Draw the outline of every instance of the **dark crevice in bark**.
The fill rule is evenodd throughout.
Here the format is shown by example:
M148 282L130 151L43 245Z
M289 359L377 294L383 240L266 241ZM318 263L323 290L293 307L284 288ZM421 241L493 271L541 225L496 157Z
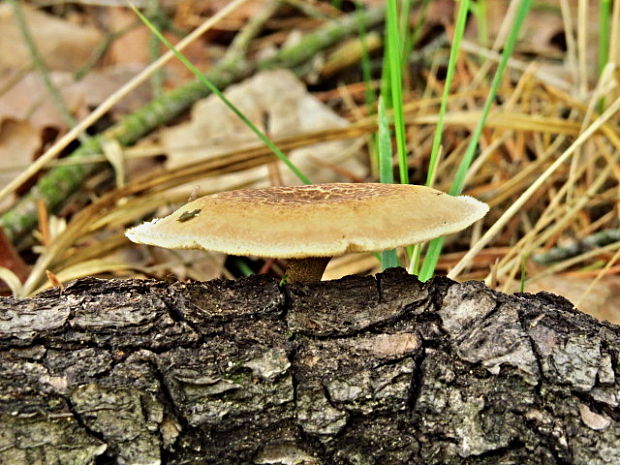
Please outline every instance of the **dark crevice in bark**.
M174 298L171 296L166 296L169 298L163 299L163 301L166 309L171 319L179 323L184 323L188 325L192 330L196 331L196 329L192 326L191 322L187 321L182 311L180 311L181 306L179 305L178 298ZM180 305L185 306L185 302Z
M419 353L414 356L414 363L415 361L414 370L411 379L411 381L408 398L408 404L410 411L414 411L416 407L416 403L422 388L424 374L421 368L422 365L426 356L426 349L424 343Z
M500 460L505 456L507 452L513 451L517 451L521 449L526 445L523 441L518 439L515 439L505 446L492 451L481 453L476 459L481 460L487 461L495 459Z
M540 353L540 351L528 330L529 322L525 320L522 312L518 312L518 320L521 327L524 332L527 336L530 348L535 355L534 359L538 370L539 376L539 380L536 386L536 391L538 394L544 380L544 369L542 365L543 354Z
M86 433L88 435L95 439L105 443L105 439L104 434L96 431L89 427L82 417L81 413L79 412L68 397L64 397L64 401L65 401L68 409L77 423ZM107 452L103 455L107 455L108 450Z
M164 403L164 407L168 410L174 421L178 422L181 426L182 430L189 431L191 427L186 420L181 412L180 412L168 385L159 367L155 363L151 363L151 366L161 389L161 393ZM178 442L178 438L167 448L163 447L164 442L163 440L161 431L158 431L161 443L160 452L162 456L162 463L166 463L164 458L169 454L169 450L174 450Z
M282 298L281 300L279 317L285 321L291 307L291 296L287 286L284 284L278 283L278 290Z

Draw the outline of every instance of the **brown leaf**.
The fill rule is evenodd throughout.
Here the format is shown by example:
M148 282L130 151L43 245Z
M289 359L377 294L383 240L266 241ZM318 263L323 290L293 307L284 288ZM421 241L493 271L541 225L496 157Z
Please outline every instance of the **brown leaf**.
M79 26L29 7L24 2L20 2L29 30L35 41L47 67L51 70L75 71L88 60L93 50L101 39L101 35L95 28ZM2 31L2 38L0 42L0 69L10 68L17 69L23 69L31 63L31 56L26 46L14 15L10 4L0 4L0 31Z
M14 179L16 174L30 163L31 163L40 147L41 143L40 131L33 127L28 122L20 122L10 119L0 123L0 186L4 186Z
M117 64L146 65L151 61L149 41L151 34L147 27L141 24L136 27L130 29L115 40L111 45L105 59L106 63ZM204 40L196 40L184 48L183 53L192 63L200 69L207 69L214 61L208 45ZM165 84L166 88L176 87L194 78L190 70L178 60L174 59L164 65L165 75ZM139 21L133 11L126 8L108 8L107 25L110 30L119 31L127 28ZM179 37L164 32L164 36L174 44L179 41ZM162 43L158 48L159 54L164 55L168 50ZM191 30L194 26L186 28Z
M89 108L95 107L140 71L141 65L125 65L116 67L109 67L105 70L92 72L80 81L76 82L71 73L63 72L54 72L49 74L52 81L59 90L68 109L79 119L85 115ZM0 97L0 123L6 119L29 121L34 128L41 129L49 127L63 130L67 128L66 123L53 103L39 75L35 73L29 73ZM116 105L112 111L124 114L139 107L148 101L150 94L148 82L124 98Z
M291 72L287 70L261 72L241 83L228 89L225 94L247 118L270 137L274 139L298 135L323 129L346 126L348 122L342 118L308 92L304 84ZM162 136L162 142L168 154L168 167L172 168L194 160L208 158L222 152L254 145L261 143L252 131L214 95L193 105L191 121L165 130ZM313 182L335 182L344 178L335 171L327 168L314 160L319 159L335 164L357 177L363 178L367 172L365 165L355 158L355 144L350 140L323 143L291 151L290 158ZM225 189L244 181L248 182L265 181L268 176L266 166L245 172L243 181L236 173L233 178L209 179L208 190ZM285 185L298 184L299 180L286 167L279 167Z
M20 280L23 284L28 276L29 272L29 267L23 260L12 244L8 239L0 227L0 266L11 270Z
M133 63L146 64L150 61L149 54L149 39L151 34L147 27L136 27L129 30L116 39L111 45L106 56L106 61L117 64L124 63ZM124 7L112 7L107 10L107 26L109 30L116 31L120 31L129 27L138 20L134 12Z

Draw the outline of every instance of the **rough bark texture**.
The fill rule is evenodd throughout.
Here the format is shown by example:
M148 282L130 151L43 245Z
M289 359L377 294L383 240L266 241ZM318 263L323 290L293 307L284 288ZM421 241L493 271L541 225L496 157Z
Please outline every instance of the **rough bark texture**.
M0 464L393 464L620 464L619 352L620 328L597 321L571 308L569 302L549 294L504 296L476 282L458 284L443 278L424 285L402 271L391 270L376 277L350 277L340 281L280 286L276 280L263 277L201 283L79 280L62 291L51 291L28 300L0 299Z

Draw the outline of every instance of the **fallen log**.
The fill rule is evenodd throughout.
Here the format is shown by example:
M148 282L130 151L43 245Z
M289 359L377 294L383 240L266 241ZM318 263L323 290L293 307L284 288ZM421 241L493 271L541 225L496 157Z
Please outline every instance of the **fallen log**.
M336 281L282 285L273 278L258 276L235 281L179 282L83 279L28 299L0 298L0 464L563 464L620 464L620 327L602 323L572 308L568 301L547 293L508 295L494 292L478 282L457 283L441 277L424 284L397 268L371 277L349 277Z

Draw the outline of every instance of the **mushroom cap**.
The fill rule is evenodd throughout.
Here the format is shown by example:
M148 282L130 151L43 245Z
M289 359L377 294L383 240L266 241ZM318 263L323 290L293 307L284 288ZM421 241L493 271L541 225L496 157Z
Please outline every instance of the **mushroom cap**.
M387 250L399 246L417 243L464 229L485 215L489 209L486 204L468 196L452 196L428 187L413 185L369 183L335 183L290 187L275 187L235 190L202 197L186 204L170 215L129 229L125 235L134 242L170 248L197 248L230 254L280 258L329 257L352 252Z

